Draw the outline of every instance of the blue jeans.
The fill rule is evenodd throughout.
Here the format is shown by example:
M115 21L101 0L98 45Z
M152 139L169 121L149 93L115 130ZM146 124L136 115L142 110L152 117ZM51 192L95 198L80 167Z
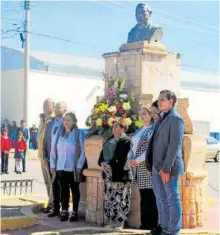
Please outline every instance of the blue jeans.
M153 188L155 193L157 204L159 217L159 221L161 225L161 226L165 232L171 235L177 235L179 232L181 228L182 212L181 200L180 199L178 183L178 176L171 176L168 182L164 184L161 178L161 177L154 167L153 166L152 173L152 180Z

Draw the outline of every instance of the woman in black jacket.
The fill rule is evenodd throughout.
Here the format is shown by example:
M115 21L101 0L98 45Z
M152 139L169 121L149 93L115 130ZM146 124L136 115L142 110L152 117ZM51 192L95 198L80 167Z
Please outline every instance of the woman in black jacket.
M98 163L103 169L103 177L105 185L104 206L105 215L108 219L108 223L107 227L112 228L123 228L125 221L130 210L131 194L131 186L132 176L128 162L127 155L130 149L130 139L125 133L127 127L123 119L119 118L114 122L113 127L113 136L107 140L104 144L99 158Z

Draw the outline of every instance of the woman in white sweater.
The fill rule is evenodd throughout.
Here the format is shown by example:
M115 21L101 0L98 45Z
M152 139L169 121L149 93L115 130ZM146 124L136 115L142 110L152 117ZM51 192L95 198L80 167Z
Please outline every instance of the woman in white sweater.
M142 107L139 114L141 120L144 126L135 132L131 139L131 149L128 155L129 160L132 167L133 178L139 189L141 199L140 203L141 215L141 229L153 230L157 226L158 220L158 215L155 196L152 188L151 177L151 173L146 169L145 158L149 143L154 131L154 126L152 122L152 118L150 109L146 107Z

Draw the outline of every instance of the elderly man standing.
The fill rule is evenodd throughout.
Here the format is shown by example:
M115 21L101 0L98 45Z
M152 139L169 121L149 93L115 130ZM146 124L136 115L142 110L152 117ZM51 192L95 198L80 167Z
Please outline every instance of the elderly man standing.
M47 206L44 211L45 213L49 213L51 208L53 207L53 203L52 182L52 175L50 169L50 148L51 144L49 138L45 137L49 135L46 133L47 125L54 119L55 115L54 112L55 102L51 99L49 98L44 101L43 108L44 113L40 114L39 138L38 143L38 156L41 162L41 167L47 191L48 196L49 198Z
M56 141L57 139L57 135L60 130L61 125L63 124L64 116L67 110L67 106L66 103L62 102L58 102L55 107L55 118L50 123L47 127L46 132L47 133L51 133L50 137L51 141L51 149L54 148L55 148ZM52 181L53 201L53 206L52 210L48 215L48 217L52 217L59 216L60 214L60 199L61 201L60 194L60 187L57 173L54 168L52 170L51 168L52 177Z

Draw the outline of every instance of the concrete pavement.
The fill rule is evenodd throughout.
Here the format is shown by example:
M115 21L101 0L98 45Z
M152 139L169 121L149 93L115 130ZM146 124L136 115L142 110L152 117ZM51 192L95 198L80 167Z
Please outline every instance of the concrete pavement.
M208 178L209 184L208 191L208 195L214 200L214 204L208 208L207 220L205 224L202 228L198 228L197 230L202 232L204 230L215 230L220 231L219 220L219 208L220 204L219 197L220 199L219 187L219 183L220 179L219 174L219 163L208 162L206 166L209 175ZM32 196L31 198L34 200L46 201L47 199L46 193L46 189L44 184L40 166L40 160L27 160L27 172L20 175L14 173L14 159L9 159L9 169L10 175L2 175L2 180L17 179L34 179L34 182ZM30 234L30 232L44 231L48 231L52 229L59 230L65 228L73 227L73 225L69 223L60 223L57 219L52 220L47 218L44 214L39 214L39 224L26 229L21 229L14 231L6 231L2 234L15 235L23 235ZM76 226L92 226L83 220L77 222Z

